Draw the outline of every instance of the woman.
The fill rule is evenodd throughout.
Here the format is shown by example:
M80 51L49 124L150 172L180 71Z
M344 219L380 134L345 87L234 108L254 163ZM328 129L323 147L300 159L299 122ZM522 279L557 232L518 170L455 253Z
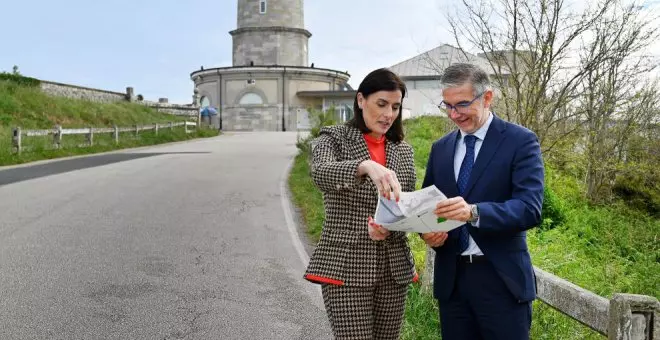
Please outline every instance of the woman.
M322 285L322 292L327 314L336 339L398 339L402 323L408 286L416 277L413 261L405 232L390 232L373 222L379 194L397 200L401 191L413 191L416 179L412 147L404 141L401 113L406 87L399 77L387 69L379 69L368 74L359 87L354 102L354 118L345 124L322 128L313 149L312 177L317 187L324 193L325 219L322 234L305 273L305 279Z

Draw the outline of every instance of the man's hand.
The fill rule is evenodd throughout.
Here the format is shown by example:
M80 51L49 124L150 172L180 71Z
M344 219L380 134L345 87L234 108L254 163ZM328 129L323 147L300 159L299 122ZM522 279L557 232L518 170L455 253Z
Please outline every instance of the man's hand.
M442 217L448 219L466 222L472 217L470 206L462 197L459 196L451 198L442 201L438 203L434 212L435 216Z
M433 247L439 247L443 245L448 237L448 233L446 232L428 232L430 233L425 233L421 235L422 238L428 246Z
M371 239L375 241L380 241L384 240L390 235L390 231L380 225L375 223L371 216L368 219L368 232Z

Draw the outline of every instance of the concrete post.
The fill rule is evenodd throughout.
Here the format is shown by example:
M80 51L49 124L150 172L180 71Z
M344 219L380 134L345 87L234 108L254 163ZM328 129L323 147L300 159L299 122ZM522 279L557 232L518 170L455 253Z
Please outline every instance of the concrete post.
M90 127L89 129L89 133L87 135L87 141L89 146L93 146L93 127Z
M168 126L171 131L173 128L173 122L169 122L168 125L170 126Z
M20 155L22 150L21 139L21 127L17 127L13 129L12 143L14 148L16 149L16 153Z
M156 122L154 126L155 134L158 135L159 131L159 124L157 123Z
M183 122L184 128L184 130L186 134L189 132L188 128L187 121L185 121Z
M434 250L428 246L426 246L425 266L425 270L421 278L423 282L421 282L423 290L428 291L432 291L433 289L434 266L435 254Z
M655 297L632 294L622 294L616 293L610 301L609 313L608 336L608 340L660 340L660 303Z
M127 87L126 90L126 96L128 101L131 102L135 101L134 91L133 87Z
M135 125L135 136L138 137L139 133L139 125Z
M54 139L54 145L56 149L60 149L61 148L62 134L62 128L60 125L56 125L58 126L55 126Z
M116 124L115 126L114 124L114 136L115 144L119 144L119 129Z

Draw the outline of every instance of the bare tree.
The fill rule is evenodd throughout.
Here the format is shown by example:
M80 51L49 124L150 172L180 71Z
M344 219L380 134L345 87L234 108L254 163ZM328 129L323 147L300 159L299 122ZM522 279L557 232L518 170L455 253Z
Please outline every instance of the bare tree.
M601 201L610 198L610 190L618 174L624 172L629 137L646 129L649 123L655 119L658 91L655 85L645 80L647 74L656 67L651 57L642 52L657 35L647 27L648 21L640 19L641 12L636 7L622 7L615 5L607 12L602 21L594 23L593 31L594 38L581 55L582 60L593 60L595 54L607 56L595 68L589 69L580 88L582 95L578 100L580 107L576 110L585 119L584 129L585 181L587 188L587 196L594 201Z
M576 132L581 125L570 123L584 120L576 106L576 100L583 95L585 81L594 70L601 68L613 55L621 53L620 48L603 46L580 58L580 52L590 47L593 41L612 38L612 29L606 29L612 13L627 14L639 12L639 6L621 6L621 0L596 0L579 12L566 5L565 0L463 0L454 14L450 12L447 16L457 44L464 51L477 50L479 55L487 59L491 67L494 81L500 91L499 112L508 120L517 122L535 131L540 139L544 152L550 151L564 137ZM642 45L641 41L650 42L651 35L641 34L635 38L636 45ZM629 15L629 20L640 20L639 16Z
M648 79L648 75L658 64L653 56L645 55L645 49L659 37L653 26L657 21L646 8L635 0L598 0L587 2L581 10L575 1L569 6L565 0L462 0L455 12L447 15L456 42L462 51L475 51L487 60L500 98L495 110L506 118L532 129L539 137L544 153L552 158L556 146L564 153L558 153L558 159L580 150L588 196L595 202L608 198L617 175L625 173L626 152L631 135L639 134L648 122L657 120L657 87Z

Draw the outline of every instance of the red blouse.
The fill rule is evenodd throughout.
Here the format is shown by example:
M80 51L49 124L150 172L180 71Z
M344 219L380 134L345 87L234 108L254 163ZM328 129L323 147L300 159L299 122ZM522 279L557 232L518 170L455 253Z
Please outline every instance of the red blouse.
M386 142L385 144L386 139L384 135L379 138L376 138L368 134L363 134L365 140L372 160L386 167L386 152L385 148Z

